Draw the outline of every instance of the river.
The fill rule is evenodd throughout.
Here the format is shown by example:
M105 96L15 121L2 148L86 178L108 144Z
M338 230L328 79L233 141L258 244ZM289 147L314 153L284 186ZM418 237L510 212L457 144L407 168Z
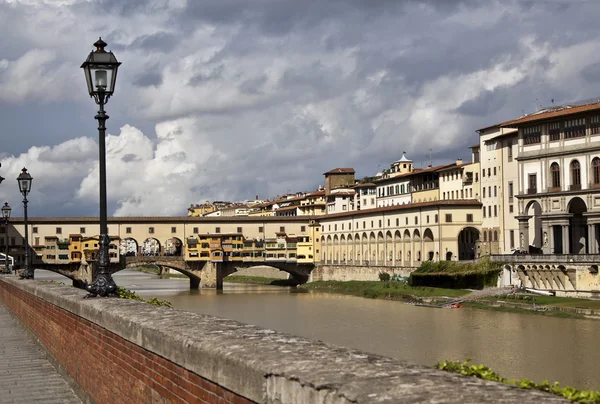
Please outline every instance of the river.
M212 290L189 290L189 281L185 279L160 279L155 275L127 270L113 276L117 284L135 291L142 297L155 297L168 300L178 309L233 319L245 323L395 358L417 364L430 366L441 360L464 360L470 358L474 364L485 364L506 378L527 378L539 382L547 380L582 389L600 389L596 373L600 362L600 349L596 349L596 340L600 338L600 321L557 318L528 314L505 313L474 309L451 310L411 306L398 302L322 293L298 292L293 288L225 283L223 293ZM61 276L44 270L35 270L36 279L68 280Z

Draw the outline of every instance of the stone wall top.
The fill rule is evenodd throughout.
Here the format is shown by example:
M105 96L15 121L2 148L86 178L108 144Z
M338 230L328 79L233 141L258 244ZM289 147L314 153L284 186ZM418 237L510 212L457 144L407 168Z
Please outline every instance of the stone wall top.
M408 364L397 360L240 323L236 321L156 306L124 299L83 299L85 292L72 287L37 281L19 281L13 278L0 278L0 282L6 282L92 322L211 381L257 402L274 403L386 403L409 402L466 403L510 403L567 402L557 397L539 392L521 389Z

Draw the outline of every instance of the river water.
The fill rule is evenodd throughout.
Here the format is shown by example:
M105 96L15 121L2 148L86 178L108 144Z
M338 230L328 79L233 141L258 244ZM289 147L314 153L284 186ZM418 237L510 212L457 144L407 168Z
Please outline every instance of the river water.
M485 364L506 378L528 378L538 382L545 380L583 389L600 389L600 381L596 374L600 363L600 349L595 345L600 339L600 320L566 319L527 314L506 313L472 309L451 310L412 306L392 301L367 299L349 296L309 292L299 293L293 288L225 283L223 293L212 290L189 290L189 281L185 279L160 279L154 275L127 270L113 276L117 284L135 291L142 297L156 297L169 300L177 309L223 317L275 330L395 358L417 364L430 366L441 360L464 360L470 358L474 364ZM66 280L61 276L47 271L35 270L36 279Z

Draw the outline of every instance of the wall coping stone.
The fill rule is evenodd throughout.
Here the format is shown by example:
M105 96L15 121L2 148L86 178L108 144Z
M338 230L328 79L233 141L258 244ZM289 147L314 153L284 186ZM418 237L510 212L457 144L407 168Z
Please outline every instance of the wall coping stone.
M179 365L240 395L259 402L282 404L304 402L327 403L387 403L410 402L463 403L515 403L568 402L560 397L537 391L520 389L502 384L440 371L422 366L411 365L398 360L291 335L227 319L147 304L126 299L106 298L83 299L85 291L68 286L33 280L21 280L6 277L1 280L100 326L139 346Z

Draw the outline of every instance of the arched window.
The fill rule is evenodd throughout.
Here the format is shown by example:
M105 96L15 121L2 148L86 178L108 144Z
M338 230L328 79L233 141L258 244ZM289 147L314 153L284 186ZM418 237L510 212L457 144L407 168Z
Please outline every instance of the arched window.
M559 188L561 187L560 176L560 169L559 165L555 162L556 163L552 163L551 168L552 188Z
M592 160L593 182L596 185L600 185L600 158L596 157Z
M574 159L571 163L571 174L572 186L576 187L581 185L581 174L580 165L578 161Z

